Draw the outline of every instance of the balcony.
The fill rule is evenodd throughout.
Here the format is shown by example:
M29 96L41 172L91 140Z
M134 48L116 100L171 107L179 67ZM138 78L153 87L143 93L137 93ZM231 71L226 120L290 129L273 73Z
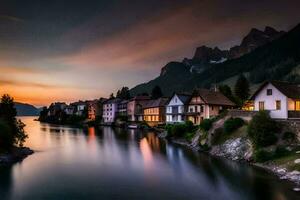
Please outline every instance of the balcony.
M288 118L295 118L293 119L298 118L300 119L300 111L297 111L292 110L288 111Z

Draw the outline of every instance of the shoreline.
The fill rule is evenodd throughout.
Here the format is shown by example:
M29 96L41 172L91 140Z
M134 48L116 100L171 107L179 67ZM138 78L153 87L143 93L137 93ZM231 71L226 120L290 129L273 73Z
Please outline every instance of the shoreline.
M0 166L7 165L11 165L22 161L30 155L31 155L35 152L34 151L27 147L12 147L14 148L10 151L12 152L1 153L0 156Z
M232 159L229 157L213 154L209 151L201 151L200 147L198 145L196 146L191 143L193 142L189 142L184 139L178 138L179 139L172 138L168 139L166 138L166 134L163 132L157 132L157 135L159 138L167 140L173 143L187 148L194 151L201 153L205 153L210 156L230 160L236 162L243 162L253 166L258 167L267 171L278 177L281 180L286 180L290 182L296 186L292 189L296 192L300 192L300 172L295 170L293 171L289 171L285 168L276 165L272 165L268 163L260 163L252 162L248 160L244 159L240 160L236 160Z

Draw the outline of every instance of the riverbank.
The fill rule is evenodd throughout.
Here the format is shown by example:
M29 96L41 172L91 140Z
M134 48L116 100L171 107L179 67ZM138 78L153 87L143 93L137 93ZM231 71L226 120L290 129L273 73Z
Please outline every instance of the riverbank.
M30 155L31 155L35 152L29 148L25 147L13 147L13 149L9 152L0 153L0 165L10 165L19 162L23 160Z
M201 148L200 143L200 132L196 133L194 137L189 141L183 138L167 138L167 131L163 131L157 134L160 139L166 139L171 142L179 145L184 146L192 150L201 152L209 154L210 156L224 158L237 162L247 162L248 164L262 168L276 175L282 180L287 180L293 182L297 186L292 190L296 191L300 191L300 172L296 169L291 170L287 165L294 161L296 164L300 163L300 159L295 159L298 157L291 157L288 162L286 157L284 158L286 163L280 163L275 160L266 162L259 163L254 161L253 156L253 148L251 144L250 140L244 137L231 138L222 142L221 144L216 145L212 145L209 149L205 149ZM300 150L296 152L300 157Z

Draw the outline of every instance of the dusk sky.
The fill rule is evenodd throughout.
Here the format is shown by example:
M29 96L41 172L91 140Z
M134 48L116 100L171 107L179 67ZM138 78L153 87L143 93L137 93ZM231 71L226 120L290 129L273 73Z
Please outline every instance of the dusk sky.
M262 29L266 26L271 26L280 30L288 30L300 23L299 0L208 0L199 1L187 0L88 0L83 1L67 0L0 0L0 94L9 93L18 101L29 103L39 106L46 105L54 101L72 101L105 97L123 86L133 87L137 84L148 81L159 75L160 70L168 61L180 61L185 57L192 57L196 47L201 45L216 46L225 49L239 43L244 35L253 27Z

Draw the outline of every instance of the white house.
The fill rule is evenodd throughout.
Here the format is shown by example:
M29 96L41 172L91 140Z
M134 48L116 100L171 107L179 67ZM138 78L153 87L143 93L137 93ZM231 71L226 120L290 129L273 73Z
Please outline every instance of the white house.
M191 96L187 94L180 94L174 93L170 100L166 106L166 122L167 124L180 123L185 122L186 118L185 116L186 106Z
M105 123L112 123L114 122L117 115L118 109L118 105L121 101L120 99L116 98L112 99L110 99L104 102L103 105L103 112L102 116L104 124Z
M253 94L251 98L254 102L254 110L257 111L261 110L265 110L269 111L271 118L278 119L285 119L300 118L300 86L286 82L274 81L269 81L262 84L254 94Z

